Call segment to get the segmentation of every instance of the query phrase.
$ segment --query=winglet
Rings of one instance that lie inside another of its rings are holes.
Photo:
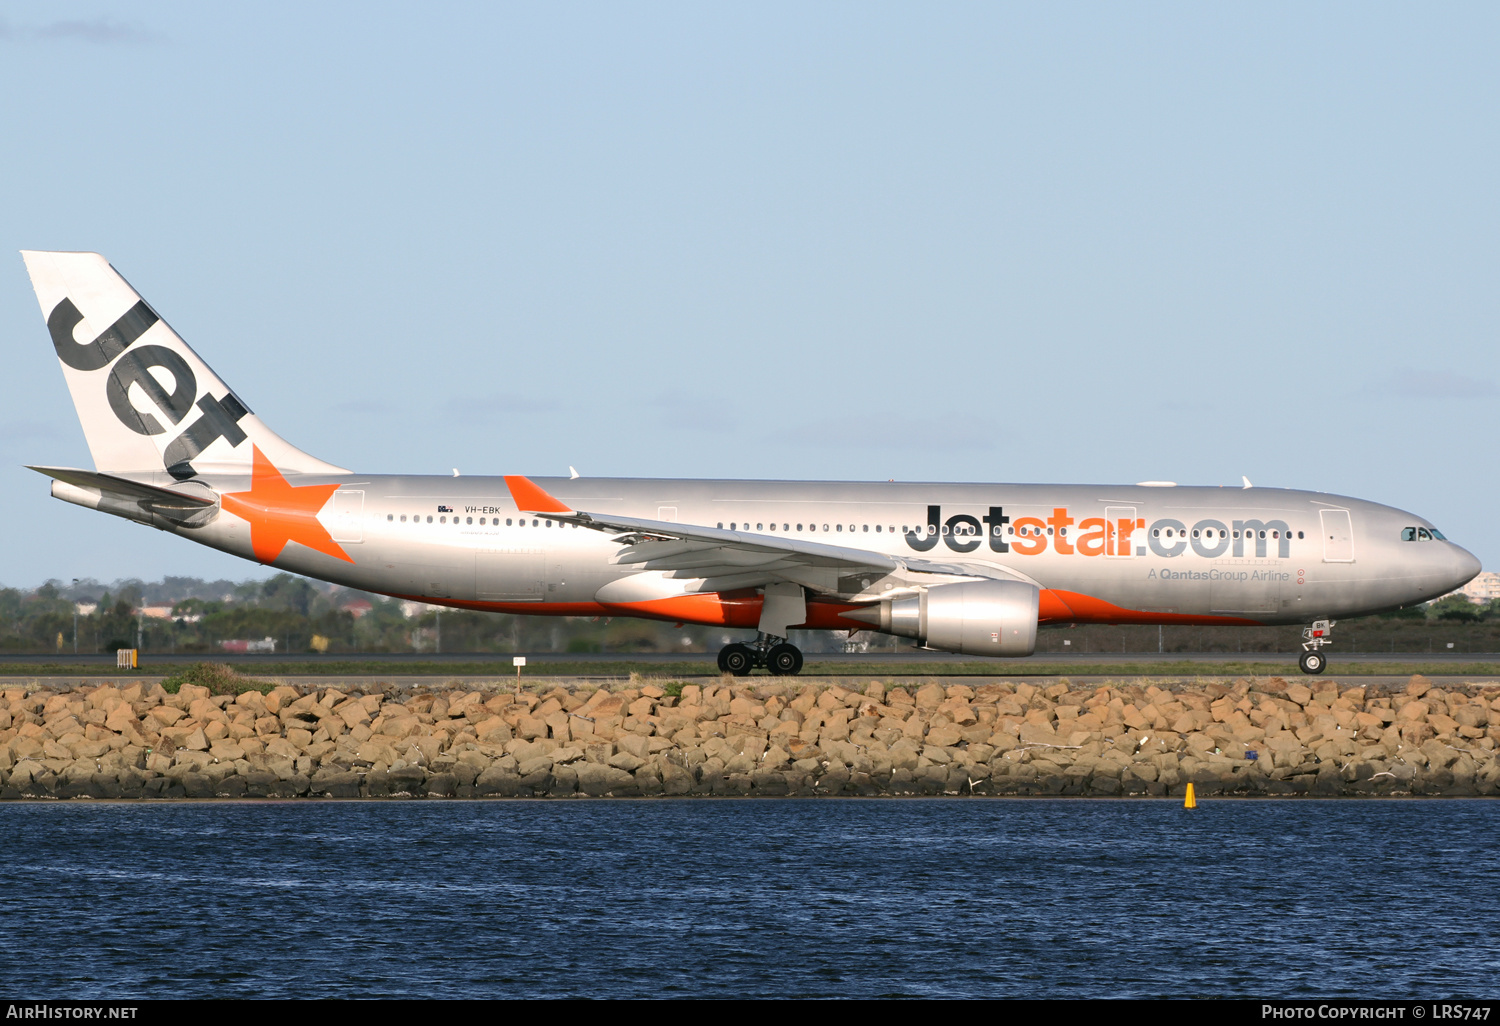
[[[504,479],[519,510],[530,513],[543,513],[566,514],[574,512],[571,508],[562,503],[524,476],[505,476]]]

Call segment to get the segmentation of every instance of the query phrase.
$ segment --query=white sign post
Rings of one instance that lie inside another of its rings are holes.
[[[526,656],[513,656],[513,665],[515,666],[517,679],[516,692],[519,695],[521,684],[521,670],[526,664]]]

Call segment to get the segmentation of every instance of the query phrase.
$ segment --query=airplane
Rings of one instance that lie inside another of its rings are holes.
[[[787,639],[790,629],[884,632],[944,652],[1003,657],[1030,656],[1041,624],[1305,625],[1301,670],[1322,673],[1336,620],[1415,605],[1450,592],[1476,576],[1481,563],[1424,519],[1390,506],[1319,492],[1258,487],[1181,487],[1169,482],[1093,486],[461,476],[360,475],[294,448],[264,424],[100,254],[24,251],[23,257],[93,457],[94,469],[31,466],[51,478],[53,497],[166,531],[268,566],[356,589],[456,608],[530,615],[632,617],[757,630],[754,644],[730,643],[717,655],[720,670],[742,676],[762,667],[778,677],[799,673],[804,657]]]

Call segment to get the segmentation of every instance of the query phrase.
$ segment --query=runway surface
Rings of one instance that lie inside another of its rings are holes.
[[[808,663],[888,664],[955,663],[1004,665],[1012,673],[1029,665],[1161,663],[1165,662],[1224,663],[1239,662],[1284,663],[1295,673],[1297,652],[1190,653],[1184,652],[1146,653],[1041,653],[1025,658],[1003,660],[913,649],[895,653],[805,653]],[[513,653],[349,653],[321,656],[310,653],[253,655],[209,653],[168,653],[144,652],[141,658],[170,663],[227,662],[251,674],[257,665],[328,662],[382,663],[397,667],[404,663],[477,663],[510,667]],[[647,664],[700,663],[713,661],[715,653],[543,653],[524,653],[528,667],[553,663],[611,663],[638,662]],[[1432,652],[1359,653],[1328,650],[1331,663],[1451,663],[1500,662],[1500,653],[1456,652]],[[0,673],[6,664],[56,664],[112,668],[115,664],[115,654],[0,653]]]
[[[889,686],[933,683],[974,687],[994,683],[1013,686],[1023,682],[1044,688],[1065,680],[1075,687],[1095,687],[1103,684],[1171,687],[1215,681],[1233,683],[1235,676],[1206,675],[1172,675],[1008,676],[966,676],[897,674],[815,675],[781,678],[760,674],[735,680],[758,687],[774,684],[830,682],[849,687],[877,679]],[[359,675],[278,675],[266,675],[265,680],[301,687],[336,687],[344,689],[396,688],[400,691],[455,684],[486,688],[498,685],[502,689],[515,687],[515,677],[501,674],[473,675]],[[531,675],[521,679],[525,689],[546,691],[555,686],[591,688],[628,682],[628,675],[568,676]],[[18,687],[120,683],[120,678],[79,674],[75,676],[0,676],[0,689]],[[1406,686],[1411,675],[1340,677],[1332,672],[1320,678],[1303,677],[1294,671],[1282,676],[1289,684],[1324,679],[1348,685],[1392,690]],[[1500,684],[1500,675],[1430,676],[1425,678],[1439,688]],[[643,681],[684,680],[701,683],[719,678],[642,674]],[[164,680],[163,675],[133,675],[130,679],[152,684]]]

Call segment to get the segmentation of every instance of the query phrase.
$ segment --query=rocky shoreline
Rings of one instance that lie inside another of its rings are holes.
[[[508,685],[433,687],[417,691],[277,687],[218,695],[191,683],[170,694],[158,684],[15,688],[0,693],[0,799],[110,798],[295,798],[1035,795],[1176,796],[1191,782],[1199,796],[1463,796],[1500,794],[1500,686],[1440,688],[1415,676],[1403,690],[1385,690],[1324,680],[1089,686],[1012,684],[901,686],[726,680],[705,685],[639,682],[617,690],[554,686],[540,693]]]

